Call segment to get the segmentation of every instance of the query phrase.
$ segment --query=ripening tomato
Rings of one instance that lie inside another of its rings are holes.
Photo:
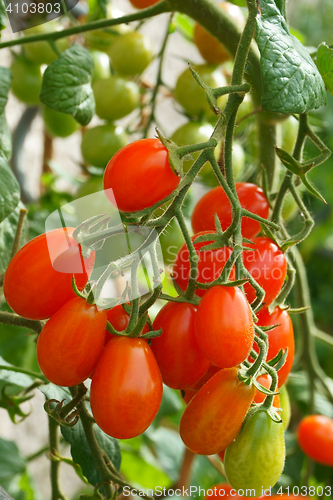
[[[260,384],[264,387],[268,389],[270,389],[270,388],[272,381],[271,377],[268,373],[263,375],[259,375],[256,380]],[[256,392],[254,399],[254,403],[263,403],[266,397],[266,395],[257,389]],[[275,395],[273,401],[273,405],[274,407],[279,409],[280,407],[280,400],[279,395]]]
[[[75,297],[58,310],[48,321],[39,335],[37,345],[37,358],[40,369],[49,381],[60,386],[73,386],[81,383],[88,378],[93,371],[102,352],[104,346],[105,332],[107,317],[105,311],[97,309],[96,305],[90,305],[83,298]]]
[[[185,389],[190,387],[201,379],[209,367],[210,362],[200,350],[195,338],[194,329],[194,324],[197,307],[191,304],[187,303],[168,302],[159,312],[153,324],[153,330],[163,329],[162,335],[152,340],[151,347],[156,359],[162,375],[163,382],[168,386],[175,389]]]
[[[106,311],[107,319],[116,330],[120,332],[125,331],[128,325],[130,320],[130,316],[124,309],[121,304],[120,304]],[[109,332],[110,331],[106,331],[105,340],[105,344],[110,340],[116,337]],[[142,333],[144,334],[148,332],[150,327],[146,324],[143,329]]]
[[[74,228],[52,230],[35,238],[22,247],[11,260],[5,274],[4,283],[4,295],[9,306],[18,314],[26,318],[39,320],[49,318],[68,301],[75,297],[72,287],[72,277],[74,273],[77,286],[81,291],[86,284],[91,273],[94,263],[94,253],[87,259],[82,258],[80,247],[72,236]]]
[[[128,76],[134,76],[142,73],[151,62],[154,56],[152,43],[149,37],[136,31],[133,31],[117,37],[114,42],[110,46],[108,51],[114,70],[121,75]]]
[[[238,370],[236,367],[221,370],[212,377],[198,392],[189,403],[182,416],[180,423],[180,434],[183,441],[188,448],[195,453],[199,454],[208,455],[219,453],[230,445],[238,433],[255,394],[255,389],[253,385],[246,385],[238,379]]]
[[[211,364],[210,365],[208,369],[204,375],[202,376],[200,380],[191,387],[185,390],[183,388],[182,393],[183,400],[184,400],[187,405],[189,402],[204,384],[210,380],[217,372],[221,370],[221,368],[215,365]]]
[[[318,463],[328,466],[333,467],[333,419],[323,415],[311,415],[301,420],[298,429],[297,437],[299,446],[306,455]]]
[[[287,268],[287,262],[284,254],[278,246],[270,239],[266,237],[258,237],[253,239],[253,244],[247,243],[247,246],[255,249],[255,251],[243,251],[243,257],[244,265],[251,275],[265,291],[264,304],[269,305],[277,297],[283,285],[286,276]],[[255,289],[249,283],[245,283],[244,290],[250,304],[256,299]]]
[[[231,486],[236,490],[245,489],[254,491],[256,495],[260,495],[262,491],[274,486],[281,476],[284,467],[285,455],[284,428],[283,422],[275,422],[265,410],[261,409],[246,418],[243,426],[240,432],[235,439],[226,450],[224,464],[227,479]]]
[[[159,0],[130,0],[131,4],[138,9],[141,9],[146,8],[155,4],[158,3]]]
[[[94,92],[96,107],[96,114],[102,119],[109,121],[117,120],[129,114],[140,105],[140,93],[139,88],[135,82],[132,82],[118,76],[113,75],[108,78],[100,79],[93,83],[92,87]]]
[[[154,419],[161,404],[163,388],[161,375],[153,354],[148,344],[143,338],[116,337],[107,343],[93,373],[90,394],[91,409],[97,424],[106,434],[119,439],[127,439],[137,436],[146,430]]]
[[[254,337],[254,326],[250,307],[243,292],[237,287],[215,286],[209,289],[201,300],[195,318],[195,335],[199,346],[202,351],[212,363],[222,368],[227,368],[234,367],[238,365],[247,358],[253,345]]]
[[[267,307],[263,307],[257,314],[259,326],[269,326],[278,325],[272,330],[267,331],[269,346],[267,357],[268,360],[273,359],[281,349],[285,350],[288,349],[288,355],[285,364],[278,371],[279,383],[279,387],[283,385],[287,379],[292,367],[294,356],[295,347],[292,321],[287,311],[283,310],[276,306],[274,310],[270,315]],[[254,349],[258,352],[257,344],[254,344]]]
[[[129,212],[133,212],[147,208],[162,200],[171,194],[177,187],[181,179],[173,172],[168,159],[168,152],[159,139],[143,139],[129,144],[116,153],[107,165],[104,175],[104,190],[112,189],[114,198],[106,190],[106,195],[110,200],[120,211]]]
[[[207,193],[201,198],[195,207],[193,212],[191,221],[194,233],[206,230],[215,230],[215,214],[217,214],[221,223],[222,229],[226,230],[231,223],[232,219],[232,207],[222,187],[218,186]],[[236,190],[242,207],[266,219],[269,213],[269,203],[263,191],[259,186],[249,183],[236,183]],[[260,232],[260,223],[245,216],[242,220],[242,235],[246,238],[250,239]]]
[[[199,258],[198,265],[198,270],[197,281],[200,283],[208,283],[213,281],[219,277],[226,263],[232,252],[231,247],[224,247],[212,250],[207,250],[199,251],[204,246],[212,242],[202,242],[200,243],[195,243],[194,247]],[[186,290],[188,283],[191,269],[189,259],[189,253],[186,243],[180,249],[176,257],[173,269],[173,278],[182,290]],[[191,239],[194,241],[198,236],[206,234],[213,233],[213,231],[205,231],[194,235]],[[208,290],[198,289],[195,295],[202,296],[206,294]],[[235,273],[234,268],[232,268],[229,279],[232,280],[235,278]]]

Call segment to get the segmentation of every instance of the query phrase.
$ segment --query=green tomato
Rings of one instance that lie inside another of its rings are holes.
[[[232,443],[226,450],[224,463],[225,467],[226,476],[229,483],[235,490],[253,490],[253,496],[258,497],[262,495],[264,490],[274,486],[282,474],[285,458],[284,426],[283,422],[274,422],[266,411],[261,409],[246,418],[242,428],[240,432]]]
[[[281,125],[281,133],[282,137],[281,148],[290,154],[292,154],[296,140],[298,132],[298,120],[293,116],[289,116]]]
[[[193,145],[194,144],[205,142],[209,140],[214,130],[213,126],[211,124],[202,122],[189,122],[179,127],[172,135],[171,140],[173,141],[179,146]],[[184,160],[183,165],[184,172],[188,171],[192,165],[194,161],[199,156],[199,152],[190,154],[194,160]]]
[[[283,203],[282,209],[282,213],[283,219],[287,222],[291,221],[296,215],[298,211],[298,207],[296,202],[294,198],[290,192],[288,192],[285,197]]]
[[[27,58],[34,63],[39,65],[44,64],[49,64],[53,61],[58,57],[52,48],[50,44],[46,41],[41,41],[37,42],[32,42],[24,45],[24,53]],[[30,28],[24,31],[24,35],[32,35],[48,33],[56,31],[59,31],[60,25],[56,21],[52,21]],[[62,38],[55,42],[58,49],[61,53],[62,52],[70,47],[70,43],[68,38]]]
[[[109,58],[106,53],[96,50],[91,51],[91,55],[93,59],[94,65],[92,80],[93,83],[101,79],[107,78],[111,76],[110,63]]]
[[[140,105],[140,92],[136,83],[124,79],[118,76],[112,76],[108,78],[96,81],[93,85],[93,89],[96,103],[96,114],[101,118],[109,121],[113,121],[121,118],[129,114]]]
[[[198,84],[193,77],[189,68],[187,68],[178,78],[174,92],[176,100],[181,104],[187,113],[193,116],[212,116],[214,114],[209,105],[204,91]],[[205,84],[214,88],[218,87],[222,87],[227,85],[226,79],[220,69],[210,65],[194,65],[193,68],[199,75]],[[221,96],[218,101],[219,106],[222,108],[226,102],[228,96]]]
[[[133,76],[142,73],[150,63],[154,57],[152,43],[149,37],[135,31],[118,37],[110,47],[108,53],[111,59],[113,68],[120,74],[123,75]]]
[[[102,168],[105,168],[113,155],[128,143],[128,136],[122,127],[109,124],[105,124],[84,130],[81,145],[81,150],[84,160],[90,165]]]
[[[11,88],[14,95],[23,102],[29,105],[36,105],[40,103],[39,98],[39,94],[41,89],[42,77],[41,67],[31,62],[22,56],[16,56],[11,66],[12,76],[12,84]]]
[[[291,408],[289,395],[287,389],[285,385],[282,385],[279,390],[280,394],[279,396],[281,409],[282,410],[280,414],[284,424],[284,429],[285,431],[288,427],[290,422],[291,414]]]
[[[129,32],[128,26],[122,24],[117,26],[113,26],[107,29],[103,29],[91,31],[85,34],[85,42],[88,48],[98,51],[108,53],[111,46],[120,36],[125,34],[125,33]]]
[[[46,130],[50,137],[60,137],[64,138],[69,136],[73,134],[79,127],[78,123],[70,114],[62,113],[45,106],[43,110],[43,117]]]

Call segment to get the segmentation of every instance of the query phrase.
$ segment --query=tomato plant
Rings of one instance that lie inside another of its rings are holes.
[[[267,374],[263,375],[261,375],[257,377],[257,382],[267,389],[269,389],[271,385],[272,381],[271,376]],[[257,389],[256,392],[254,399],[254,402],[258,404],[264,402],[266,395]],[[279,409],[280,407],[280,400],[279,395],[275,395],[273,402],[274,407]]]
[[[96,114],[101,118],[105,120],[112,121],[119,119],[129,114],[140,105],[140,92],[138,87],[135,83],[116,76],[110,76],[109,78],[99,79],[93,84],[96,106]]]
[[[121,332],[125,331],[129,323],[130,319],[130,315],[124,310],[123,306],[120,304],[106,311],[107,319],[111,324],[117,331]],[[108,331],[106,331],[105,338],[105,343],[106,343],[115,337]],[[150,327],[146,324],[141,332],[144,334],[148,332]]]
[[[88,164],[101,168],[105,168],[105,167],[113,156],[127,144],[128,140],[127,134],[121,126],[116,126],[110,123],[110,124],[99,125],[85,130],[82,137],[81,148],[81,152],[84,159]]]
[[[327,416],[321,415],[310,415],[301,420],[298,428],[297,435],[298,442],[300,447],[305,454],[316,462],[332,467],[333,465],[333,454],[332,450],[333,436],[333,420]]]

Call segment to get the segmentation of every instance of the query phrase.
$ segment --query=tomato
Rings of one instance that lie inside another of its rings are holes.
[[[272,382],[271,376],[268,373],[263,375],[259,375],[257,378],[257,382],[263,386],[269,390]],[[257,389],[256,392],[254,399],[254,403],[263,403],[266,397],[266,395]],[[275,395],[273,402],[274,407],[279,409],[280,407],[280,400],[279,395]]]
[[[190,387],[201,379],[207,370],[210,364],[209,360],[202,353],[196,341],[194,331],[194,324],[197,307],[188,303],[169,302],[160,310],[153,324],[153,331],[162,328],[163,332],[161,336],[153,339],[151,347],[156,359],[162,375],[163,382],[168,386],[175,389],[185,389]]]
[[[236,287],[214,286],[201,299],[195,319],[195,335],[199,346],[202,351],[212,363],[222,368],[227,368],[234,367],[238,365],[247,358],[253,345],[254,337],[254,327],[251,310],[245,296],[241,290]]]
[[[332,467],[333,465],[333,419],[323,415],[310,415],[301,420],[298,429],[297,435],[298,443],[301,449],[308,457],[321,464]]]
[[[86,45],[92,50],[94,50],[107,53],[110,47],[119,36],[129,32],[130,30],[129,26],[123,24],[118,25],[114,26],[108,28],[91,31],[84,33],[85,41]],[[119,10],[112,7],[111,3],[107,3],[106,7],[107,15],[109,19],[122,17],[125,14]],[[93,16],[87,18],[86,21],[88,22],[93,20],[104,19],[101,9],[97,15],[95,11]]]
[[[72,237],[74,227],[65,229],[56,229],[35,238],[22,247],[11,260],[5,274],[4,283],[4,295],[9,306],[18,314],[26,318],[39,320],[49,318],[68,301],[75,297],[72,287],[72,278],[73,272],[79,289],[83,289],[91,273],[94,263],[94,252],[89,259],[82,259],[80,247]]]
[[[194,28],[194,42],[203,58],[209,63],[214,64],[221,64],[230,59],[230,55],[226,48],[213,36],[200,25],[197,22]],[[220,6],[225,9],[236,25],[240,28],[244,27],[245,21],[242,11],[238,6],[228,2],[220,3]]]
[[[286,151],[290,154],[292,154],[297,137],[299,124],[297,119],[293,116],[289,116],[281,125],[282,139],[281,148]]]
[[[269,305],[277,297],[283,285],[286,276],[287,268],[287,264],[286,259],[283,253],[277,245],[273,241],[266,237],[258,237],[253,239],[253,244],[247,243],[247,246],[255,249],[255,251],[243,251],[243,257],[244,265],[251,275],[265,291],[264,304]],[[245,283],[244,290],[250,303],[254,301],[256,297],[255,290],[249,283]]]
[[[213,486],[207,490],[207,494],[204,500],[215,499],[232,498],[235,500],[239,500],[244,499],[244,497],[237,494],[237,493],[229,484],[225,483],[220,483]],[[209,493],[212,492],[213,494]]]
[[[232,252],[231,247],[224,247],[212,250],[199,251],[204,246],[212,242],[203,242],[201,243],[195,243],[194,247],[199,258],[198,265],[198,272],[197,281],[200,283],[208,283],[218,278]],[[183,244],[178,253],[173,268],[173,277],[180,288],[184,291],[186,290],[188,283],[190,272],[189,252],[186,244]],[[202,296],[206,294],[208,290],[198,289],[195,295]],[[204,234],[209,234],[209,231],[205,231],[195,235],[191,238],[193,242],[198,236]],[[235,272],[233,267],[229,279],[232,280],[235,278]]]
[[[48,321],[39,335],[37,345],[37,358],[40,369],[49,381],[57,385],[69,387],[82,383],[88,378],[93,371],[103,350],[107,317],[104,310],[99,311],[95,305],[89,305],[83,298],[75,297],[59,309]]]
[[[190,403],[189,402],[194,396],[209,379],[210,380],[219,370],[220,372],[221,368],[215,365],[211,364],[210,365],[208,369],[198,382],[197,382],[191,387],[185,390],[183,388],[182,393],[182,397],[186,404]]]
[[[45,64],[49,64],[55,60],[58,56],[47,41],[37,41],[35,42],[31,42],[24,45],[24,54],[29,60],[38,65]],[[28,36],[53,32],[61,30],[61,25],[55,21],[52,21],[24,30],[24,35]],[[57,49],[62,52],[69,48],[70,44],[68,38],[62,38],[55,41]]]
[[[152,43],[149,37],[138,32],[134,31],[117,37],[117,38],[110,47],[108,51],[112,63],[112,67],[121,75],[125,75],[134,76],[142,73],[151,62],[154,56]]]
[[[282,419],[284,423],[284,429],[286,430],[288,427],[290,422],[291,414],[291,406],[289,396],[287,389],[285,385],[283,385],[283,386],[279,388],[280,396],[280,406],[281,410],[282,410],[280,414]]]
[[[101,79],[108,78],[111,76],[110,63],[109,57],[104,52],[96,50],[92,50],[91,55],[93,59],[94,65],[92,80],[93,83]]]
[[[121,304],[120,304],[106,311],[107,315],[107,319],[111,324],[117,331],[125,331],[128,325],[130,320],[130,316],[124,309]],[[110,340],[116,337],[109,332],[110,331],[106,331],[105,340],[105,344]],[[142,333],[144,334],[148,332],[150,327],[146,324],[143,329]]]
[[[112,189],[116,203],[117,208],[121,211],[128,212],[133,212],[147,208],[162,200],[171,194],[178,185],[181,179],[172,171],[168,158],[168,152],[159,139],[144,139],[134,142],[121,149],[109,162],[104,174],[104,190]],[[113,197],[106,192],[111,202],[115,204]]]
[[[263,307],[257,314],[259,326],[268,326],[279,325],[272,330],[267,331],[269,346],[267,357],[268,360],[273,359],[282,348],[285,351],[288,347],[288,353],[286,361],[282,368],[278,369],[279,386],[283,385],[287,379],[292,367],[294,356],[295,347],[292,321],[287,311],[283,310],[276,306],[271,316],[269,313],[267,307]],[[256,343],[253,348],[258,351]]]
[[[209,140],[214,130],[213,126],[211,124],[203,122],[188,122],[181,126],[172,134],[171,139],[173,141],[179,146],[193,145],[194,144],[205,142]],[[193,164],[193,161],[199,156],[199,152],[191,154],[193,160],[185,160],[183,163],[183,168],[186,173]]]
[[[160,0],[130,0],[131,4],[138,9],[142,9],[156,4]]]
[[[46,130],[48,134],[52,137],[60,137],[64,138],[69,136],[75,132],[80,126],[76,120],[70,115],[65,113],[59,112],[48,107],[44,105],[43,112],[43,117]]]
[[[42,74],[40,66],[33,63],[21,56],[16,56],[11,66],[12,76],[13,77],[11,89],[16,98],[29,105],[35,105],[40,103],[39,99],[39,95],[41,88],[42,78]]]
[[[285,455],[284,430],[283,422],[278,423],[273,421],[269,415],[265,410],[259,410],[246,419],[240,432],[235,439],[226,450],[224,464],[226,476],[228,481],[233,488],[237,490],[243,489],[254,490],[255,495],[259,496],[264,490],[274,486],[280,477],[284,467]]]
[[[112,76],[108,78],[98,80],[93,84],[93,88],[96,105],[96,114],[101,118],[105,120],[112,121],[119,119],[129,114],[140,105],[140,92],[136,83],[128,81],[118,76]]]
[[[88,164],[101,168],[105,168],[113,155],[127,144],[128,141],[128,137],[122,126],[116,126],[110,123],[110,124],[99,125],[91,128],[86,129],[83,133],[81,145],[81,152],[84,159]]]
[[[189,403],[182,416],[180,422],[180,434],[183,441],[188,448],[195,453],[205,455],[215,454],[223,450],[230,445],[240,430],[242,423],[252,401],[255,393],[255,388],[251,385],[246,385],[238,379],[238,372],[237,368],[222,369],[212,377],[198,392]]]
[[[210,116],[214,114],[209,105],[204,91],[198,84],[193,77],[189,68],[187,68],[178,78],[174,92],[176,100],[180,103],[188,114],[201,117],[203,115]],[[213,66],[205,65],[194,65],[193,68],[199,75],[206,84],[214,88],[218,87],[222,87],[227,85],[226,79],[221,71]],[[218,101],[219,106],[222,107],[226,102],[226,96],[221,96]]]
[[[193,212],[191,221],[194,232],[198,232],[206,230],[215,230],[215,214],[217,214],[221,223],[222,229],[226,230],[231,223],[232,219],[232,207],[222,187],[218,186],[207,193],[201,198],[195,207]],[[236,183],[236,189],[239,200],[242,207],[266,219],[269,213],[269,203],[263,191],[260,187],[250,183]],[[250,239],[260,232],[260,223],[245,216],[242,220],[242,233],[244,237]]]
[[[99,360],[93,375],[90,393],[91,408],[96,422],[105,433],[113,437],[121,439],[127,439],[137,436],[146,430],[154,419],[161,404],[163,388],[161,375],[153,354],[148,344],[144,339],[124,337],[117,337],[107,343]]]

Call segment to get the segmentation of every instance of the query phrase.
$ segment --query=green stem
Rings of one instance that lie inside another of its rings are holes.
[[[51,458],[51,472],[50,470],[51,478],[51,483],[52,495],[51,500],[66,500],[66,498],[63,494],[60,489],[59,480],[59,472],[60,462]],[[58,434],[58,424],[53,418],[49,416],[48,418],[49,424],[49,447],[51,455],[53,452],[58,450],[59,441]]]
[[[20,208],[19,218],[16,229],[14,240],[12,247],[10,258],[11,259],[12,259],[19,249],[22,235],[24,227],[24,223],[28,212],[28,210],[24,208],[22,208],[21,210]]]
[[[23,327],[34,331],[40,333],[44,325],[44,323],[40,321],[37,321],[24,318],[13,313],[6,312],[4,311],[0,311],[0,323],[16,326]]]
[[[30,376],[30,377],[39,379],[45,383],[49,383],[49,381],[40,373],[35,372],[21,368],[13,366],[7,365],[0,365],[0,370],[12,371],[17,373],[21,373]]]

